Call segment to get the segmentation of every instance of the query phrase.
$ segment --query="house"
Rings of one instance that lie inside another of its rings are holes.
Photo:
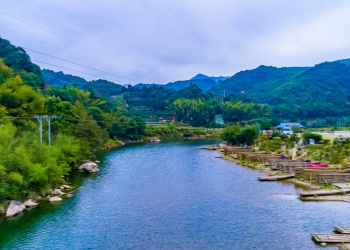
[[[282,133],[285,134],[293,134],[292,127],[307,128],[299,123],[295,123],[289,122],[291,123],[279,123],[281,124],[277,126],[274,128],[281,130]]]

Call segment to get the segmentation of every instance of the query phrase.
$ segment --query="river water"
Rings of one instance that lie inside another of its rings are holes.
[[[73,175],[71,181],[76,184],[81,183],[82,187],[74,193],[74,197],[63,201],[61,205],[45,203],[14,218],[8,219],[0,219],[0,249],[299,249],[316,249],[320,247],[309,238],[312,232],[332,232],[332,226],[350,226],[350,204],[341,202],[303,202],[297,199],[295,185],[279,182],[257,182],[257,176],[265,174],[216,157],[221,155],[217,152],[198,148],[214,141],[192,141],[150,144],[129,145],[104,155],[101,162],[100,172],[94,176]]]

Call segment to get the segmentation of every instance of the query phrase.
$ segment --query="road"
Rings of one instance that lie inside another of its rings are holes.
[[[340,136],[345,138],[349,138],[350,136],[350,131],[334,131],[334,134],[330,134],[326,132],[316,132],[316,133],[327,136],[332,137],[340,137]]]

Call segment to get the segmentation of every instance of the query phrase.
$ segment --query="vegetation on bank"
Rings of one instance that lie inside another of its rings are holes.
[[[156,137],[162,140],[175,140],[203,138],[219,138],[220,134],[223,130],[219,128],[197,128],[189,126],[176,126],[172,124],[169,125],[159,126],[146,127],[145,132],[147,137]]]
[[[39,67],[31,62],[30,58],[22,48],[13,46],[6,40],[0,38],[0,134],[1,138],[0,147],[2,154],[0,158],[0,204],[7,200],[15,199],[20,200],[46,194],[65,183],[62,176],[83,163],[83,161],[92,157],[94,151],[104,148],[110,148],[124,140],[137,140],[155,136],[164,139],[180,139],[201,136],[210,136],[218,134],[217,130],[173,125],[156,127],[146,127],[145,119],[128,113],[123,101],[114,101],[105,97],[88,86],[83,89],[73,85],[60,88],[46,86]],[[184,100],[180,98],[190,98],[192,104],[199,102],[198,110],[202,111],[202,102],[208,108],[207,102],[212,103],[197,86],[192,85],[188,88],[180,91],[168,90],[161,88],[151,88],[146,90],[151,97],[151,104],[156,111],[164,111],[169,109],[173,102],[180,99],[179,104]],[[51,146],[48,145],[48,122],[43,118],[42,136],[43,142],[41,146],[39,138],[39,123],[36,116],[52,116],[51,125]],[[137,89],[132,87],[126,88],[122,86],[121,91],[130,93]],[[196,113],[196,109],[192,109],[191,114],[196,122],[200,114]],[[204,120],[203,125],[208,125],[213,122],[212,117]],[[179,110],[184,106],[173,104]],[[104,86],[112,87],[107,83],[103,82]]]

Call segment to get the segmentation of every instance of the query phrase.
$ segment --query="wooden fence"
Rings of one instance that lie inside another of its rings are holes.
[[[317,183],[322,184],[333,183],[350,182],[350,173],[317,173],[316,179],[317,181]]]
[[[317,174],[324,174],[322,173],[329,174],[334,174],[347,173],[348,170],[339,170],[336,168],[317,169],[310,169],[302,167],[296,167],[294,171],[295,175],[295,177],[307,180],[311,182],[313,181],[317,181]]]

